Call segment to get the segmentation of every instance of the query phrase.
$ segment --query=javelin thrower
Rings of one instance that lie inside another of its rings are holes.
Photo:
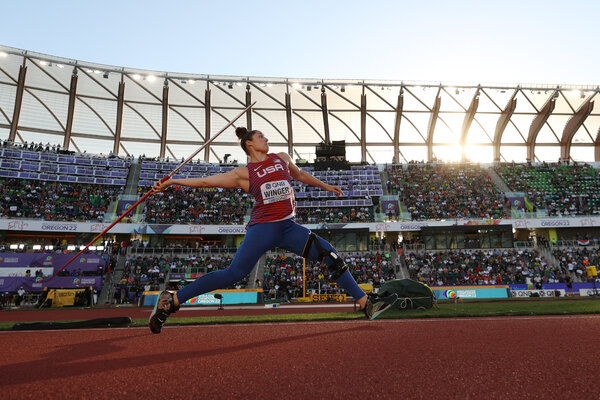
[[[233,284],[248,275],[261,256],[271,248],[280,247],[313,261],[318,260],[324,262],[331,279],[344,289],[356,300],[368,318],[372,320],[384,311],[391,307],[398,297],[396,293],[383,298],[373,295],[367,296],[359,287],[349,271],[348,267],[331,244],[308,229],[295,222],[295,199],[292,183],[292,178],[309,185],[318,187],[335,194],[339,197],[343,192],[339,187],[324,183],[305,171],[299,169],[287,153],[269,153],[268,139],[260,131],[237,127],[236,132],[242,148],[250,158],[250,162],[245,166],[239,167],[228,172],[202,178],[170,179],[156,182],[152,190],[159,193],[172,185],[202,188],[218,187],[223,188],[241,188],[252,195],[255,201],[245,237],[228,268],[211,272],[200,277],[175,293],[166,291],[161,292],[149,320],[149,328],[154,333],[159,333],[170,314],[176,312],[184,302],[196,296]]]

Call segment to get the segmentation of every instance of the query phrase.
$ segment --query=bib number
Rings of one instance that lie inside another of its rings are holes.
[[[290,199],[292,195],[292,188],[287,180],[279,180],[281,181],[266,182],[260,186],[263,202],[263,204],[269,204],[285,200]]]

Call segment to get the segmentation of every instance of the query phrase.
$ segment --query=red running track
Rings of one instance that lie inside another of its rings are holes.
[[[0,332],[0,376],[2,399],[33,398],[86,399],[142,398],[146,399],[171,398],[276,398],[310,399],[371,397],[389,399],[442,399],[571,398],[599,398],[595,367],[598,356],[593,340],[600,328],[600,316],[574,316],[570,317],[535,317],[405,320],[222,325],[186,327],[165,327],[161,335],[153,335],[145,328],[20,332]]]
[[[83,320],[99,318],[121,317],[140,318],[148,318],[153,308],[149,307],[112,307],[110,308],[72,308],[33,310],[13,310],[0,312],[0,322],[60,321],[77,320]],[[224,310],[218,310],[216,306],[192,307],[182,307],[173,317],[206,317],[254,315],[290,314],[303,313],[325,313],[354,311],[354,303],[326,304],[300,304],[285,304],[275,308],[266,308],[262,305],[244,306],[224,306]]]

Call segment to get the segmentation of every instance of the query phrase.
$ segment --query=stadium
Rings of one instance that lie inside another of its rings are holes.
[[[36,383],[45,386],[42,397],[113,397],[118,394],[157,397],[159,385],[181,386],[190,396],[346,397],[352,394],[420,398],[443,394],[450,397],[555,397],[558,389],[578,395],[595,395],[587,381],[595,357],[592,333],[598,329],[598,264],[600,257],[600,109],[597,85],[508,84],[254,77],[163,72],[87,62],[0,45],[0,214],[0,277],[2,338],[5,350],[32,343],[12,359],[7,350],[1,367],[7,398],[40,397],[31,389]],[[294,180],[295,221],[332,243],[353,277],[364,292],[383,293],[401,280],[430,288],[429,306],[418,306],[418,295],[406,295],[376,321],[366,322],[353,297],[329,279],[326,265],[276,247],[266,252],[245,278],[232,285],[188,300],[159,336],[151,336],[145,324],[162,290],[177,290],[214,271],[227,269],[244,240],[254,201],[243,189],[173,187],[140,200],[156,182],[177,169],[173,179],[200,178],[226,173],[250,162],[234,131],[240,125],[266,134],[271,153],[288,153],[298,167],[328,185],[340,187],[343,196]],[[242,365],[243,383],[227,372],[231,365]],[[165,368],[180,370],[172,382],[161,381]],[[461,383],[465,380],[487,382],[489,387]],[[363,382],[376,377],[382,382],[373,386]],[[107,324],[120,328],[94,329]]]

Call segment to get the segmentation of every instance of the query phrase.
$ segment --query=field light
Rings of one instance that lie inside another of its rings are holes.
[[[132,79],[139,80],[141,79],[141,76],[138,74],[134,74],[132,77],[134,78]]]
[[[292,87],[296,89],[300,89],[301,87],[302,86],[298,83],[294,83],[293,85],[292,83]]]
[[[1,51],[0,52],[0,57],[7,57],[8,55],[8,53]]]
[[[53,250],[53,247],[55,246],[51,245],[46,245],[45,248],[47,250]]]
[[[24,249],[25,244],[24,246],[24,244],[19,244],[18,248],[20,249]]]
[[[147,78],[148,81],[153,82],[156,80],[156,77],[152,75],[149,75]]]
[[[10,249],[18,249],[18,245],[16,244],[11,244],[10,247]]]
[[[98,248],[95,246],[91,246],[90,245],[89,250],[94,251]]]
[[[74,251],[76,249],[75,245],[68,245],[67,250],[72,251]]]
[[[33,245],[33,250],[39,250],[41,249],[41,245]]]
[[[96,248],[98,251],[102,251],[106,248],[104,246],[100,245],[101,246],[96,246]]]

